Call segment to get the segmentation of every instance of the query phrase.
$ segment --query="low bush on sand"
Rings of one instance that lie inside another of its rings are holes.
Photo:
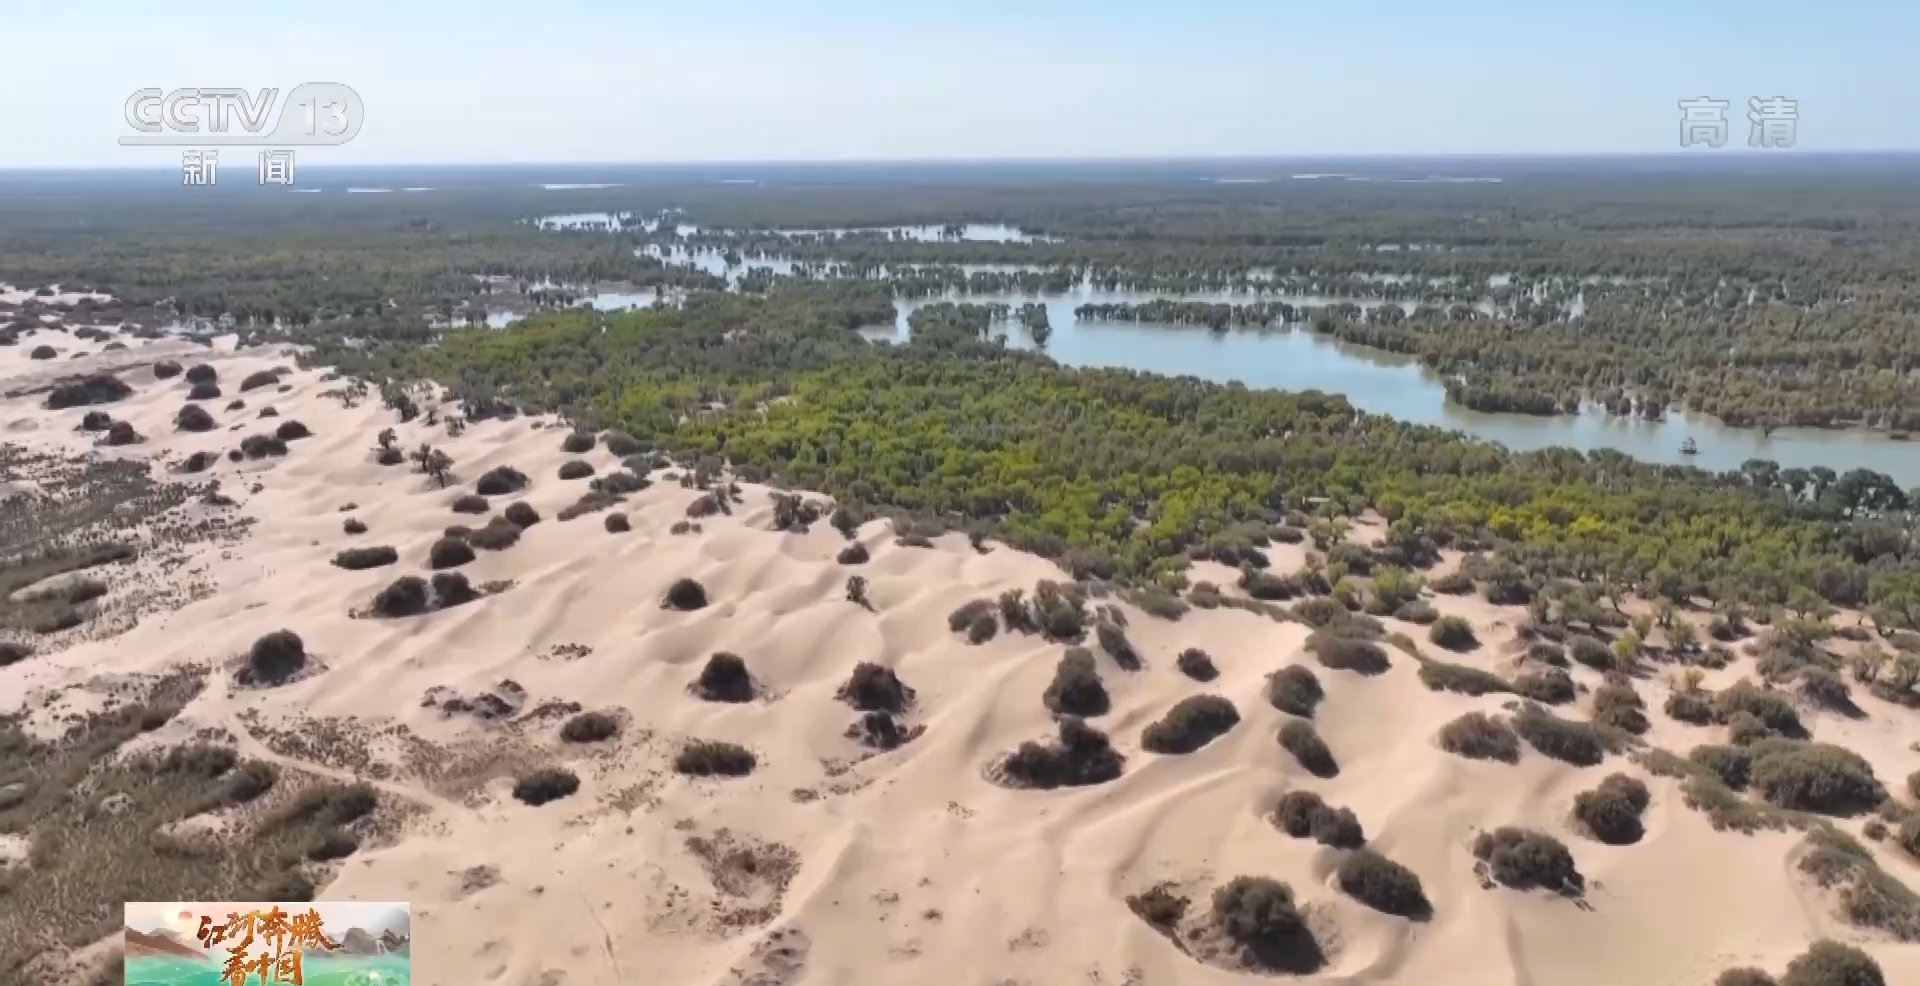
[[[1483,712],[1469,712],[1441,727],[1437,740],[1443,750],[1466,758],[1497,761],[1510,764],[1518,762],[1520,754],[1519,738],[1507,724]]]
[[[370,546],[346,549],[335,555],[332,564],[346,570],[357,571],[397,564],[399,552],[391,546]]]
[[[1303,789],[1286,792],[1277,804],[1272,822],[1276,828],[1295,838],[1311,838],[1320,843],[1337,849],[1355,849],[1365,844],[1364,832],[1356,816],[1348,809],[1328,805],[1318,794]]]
[[[1416,920],[1424,920],[1431,915],[1432,909],[1419,878],[1413,871],[1369,848],[1360,848],[1345,858],[1336,870],[1336,881],[1341,890],[1361,903],[1384,913]]]
[[[1086,718],[1104,715],[1110,708],[1109,696],[1097,672],[1093,654],[1084,647],[1069,647],[1058,664],[1053,679],[1043,694],[1043,704],[1053,712]]]
[[[1549,835],[1521,828],[1504,826],[1491,831],[1480,832],[1472,846],[1472,855],[1485,864],[1492,879],[1507,887],[1521,890],[1539,888],[1575,895],[1584,889],[1584,881],[1569,850],[1563,843]]]
[[[1305,718],[1311,718],[1324,697],[1324,690],[1311,669],[1298,665],[1290,665],[1270,675],[1267,682],[1266,695],[1270,704],[1280,711]]]
[[[464,539],[444,537],[435,542],[430,548],[428,564],[429,568],[437,570],[457,567],[472,562],[476,557],[473,547]]]
[[[998,772],[1002,780],[1010,786],[1040,789],[1093,785],[1113,780],[1120,776],[1124,767],[1124,758],[1112,748],[1109,738],[1077,718],[1066,715],[1058,721],[1058,742],[1049,744],[1030,741],[1024,743],[1001,762]]]
[[[676,756],[673,765],[676,772],[690,776],[709,777],[741,777],[749,775],[757,766],[757,757],[750,750],[733,743],[695,739],[683,746]]]
[[[517,778],[511,793],[514,798],[530,806],[538,806],[570,796],[578,790],[579,782],[577,775],[570,770],[560,767],[543,767]]]
[[[1308,720],[1295,718],[1284,723],[1278,734],[1278,744],[1293,755],[1303,768],[1318,777],[1326,778],[1336,776],[1339,769],[1330,749]]]
[[[1573,815],[1596,840],[1612,845],[1626,845],[1638,842],[1645,832],[1641,819],[1650,801],[1650,795],[1644,783],[1625,774],[1616,773],[1609,776],[1596,788],[1577,795],[1574,804]]]
[[[1217,695],[1197,695],[1180,700],[1159,720],[1150,724],[1143,730],[1141,741],[1143,748],[1161,754],[1187,754],[1198,750],[1233,728],[1239,721],[1238,711],[1229,700]]]
[[[246,662],[240,673],[241,681],[248,684],[273,685],[283,683],[304,669],[308,660],[301,637],[291,631],[282,629],[272,632],[257,639],[249,650]]]
[[[878,711],[898,714],[905,711],[913,702],[914,691],[903,683],[892,668],[869,662],[860,662],[853,670],[848,679],[837,691],[836,697],[860,711]]]
[[[728,652],[716,652],[710,656],[690,690],[697,696],[705,701],[739,703],[751,701],[755,695],[754,684],[744,661],[739,655]]]
[[[617,718],[605,712],[588,711],[579,713],[568,719],[562,727],[560,734],[564,742],[585,743],[597,742],[618,736],[621,727]]]
[[[696,580],[683,577],[672,583],[663,597],[662,608],[684,611],[692,611],[704,608],[708,603],[708,598],[705,588]]]

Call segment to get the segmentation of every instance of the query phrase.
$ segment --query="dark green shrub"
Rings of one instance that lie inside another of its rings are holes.
[[[691,689],[696,696],[706,701],[740,703],[751,701],[755,693],[754,685],[743,659],[737,655],[729,652],[717,652],[711,655]]]
[[[1096,670],[1094,657],[1090,651],[1081,647],[1070,647],[1059,662],[1053,679],[1043,694],[1043,701],[1047,708],[1056,713],[1074,715],[1082,718],[1103,715],[1110,710],[1110,699]]]
[[[516,501],[506,507],[502,514],[506,521],[524,530],[540,523],[542,519],[537,510],[525,501]]]
[[[1416,920],[1424,920],[1431,916],[1432,910],[1419,877],[1406,867],[1385,857],[1372,849],[1360,848],[1342,861],[1336,872],[1336,880],[1341,890],[1361,903],[1381,912]]]
[[[1306,648],[1324,666],[1333,670],[1345,670],[1371,676],[1385,673],[1391,666],[1385,650],[1372,641],[1339,635],[1322,630],[1314,633],[1307,639]]]
[[[1455,572],[1430,580],[1428,586],[1435,592],[1448,595],[1465,595],[1471,593],[1474,588],[1472,580],[1464,574]]]
[[[557,475],[560,480],[569,481],[591,477],[596,472],[590,464],[582,460],[570,460],[559,467]]]
[[[475,493],[486,496],[508,495],[526,489],[530,482],[528,477],[522,472],[509,465],[500,465],[483,473],[475,483]]]
[[[308,660],[301,637],[291,631],[282,629],[266,634],[255,641],[248,653],[247,662],[239,674],[243,683],[270,685],[282,683],[304,669]]]
[[[242,804],[251,802],[272,789],[277,779],[277,768],[268,763],[260,761],[246,761],[238,766],[226,779],[224,798],[230,804]]]
[[[348,517],[343,522],[343,532],[348,535],[358,535],[366,533],[368,529],[367,525],[362,521],[354,517]]]
[[[1526,660],[1555,668],[1564,668],[1569,664],[1565,647],[1548,640],[1534,640],[1528,644],[1525,654]]]
[[[112,375],[105,373],[95,373],[59,381],[50,388],[43,406],[49,409],[61,409],[116,402],[131,396],[132,388]]]
[[[756,755],[744,747],[732,743],[697,739],[689,742],[677,753],[673,766],[676,772],[690,776],[709,777],[742,777],[751,774],[758,764]]]
[[[162,360],[155,363],[152,369],[154,375],[157,380],[164,380],[179,376],[183,371],[180,363],[170,360]]]
[[[418,615],[427,612],[429,603],[428,584],[425,580],[416,576],[404,576],[381,590],[374,598],[372,609],[374,615],[391,618]]]
[[[265,435],[252,435],[243,439],[240,445],[240,450],[246,458],[256,459],[283,456],[288,453],[288,448],[284,440],[275,436]]]
[[[903,683],[893,669],[870,662],[860,662],[837,692],[838,698],[860,711],[878,711],[898,714],[905,711],[913,701],[914,691]]]
[[[305,858],[312,861],[326,861],[344,858],[359,849],[358,839],[348,830],[341,828],[326,829],[312,838],[304,852]]]
[[[478,530],[470,530],[459,536],[474,548],[492,551],[505,550],[514,546],[520,538],[522,531],[521,527],[504,517],[495,517]],[[455,537],[450,530],[447,536]]]
[[[1472,696],[1511,692],[1512,688],[1506,680],[1492,673],[1473,667],[1434,660],[1422,661],[1418,674],[1419,679],[1431,691],[1447,691]]]
[[[343,569],[353,571],[363,570],[395,564],[398,560],[398,551],[390,546],[370,546],[343,550],[334,557],[332,564]]]
[[[611,454],[622,459],[652,450],[650,444],[642,441],[624,432],[615,430],[604,433],[601,437],[602,444]]]
[[[1816,704],[1829,709],[1847,713],[1854,713],[1855,707],[1851,699],[1850,688],[1838,674],[1826,668],[1811,667],[1800,673],[1800,693]]]
[[[189,455],[178,467],[178,471],[185,474],[192,474],[202,472],[217,464],[219,457],[215,452],[203,450]]]
[[[576,431],[567,435],[562,443],[562,450],[568,454],[577,455],[584,454],[595,447],[595,438],[592,434]]]
[[[513,797],[529,806],[538,806],[572,795],[579,789],[578,776],[568,769],[556,767],[547,767],[535,770],[517,779],[512,790]]]
[[[995,609],[994,603],[985,599],[974,599],[963,604],[950,612],[948,621],[950,631],[958,633],[967,631],[981,615],[993,616]]]
[[[1768,802],[1784,808],[1835,815],[1853,815],[1871,810],[1887,799],[1887,792],[1875,777],[1871,765],[1852,751],[1828,744],[1769,738],[1747,747],[1752,759],[1749,783]]]
[[[1577,794],[1574,805],[1574,815],[1597,840],[1612,845],[1625,845],[1638,842],[1644,833],[1641,817],[1650,801],[1650,795],[1644,783],[1627,775],[1617,773],[1608,776],[1596,789]]]
[[[1230,939],[1243,944],[1261,944],[1281,941],[1304,930],[1304,921],[1296,906],[1293,893],[1288,885],[1267,878],[1240,876],[1216,890],[1212,898],[1213,921]]]
[[[1897,844],[1911,856],[1920,859],[1920,814],[1915,814],[1905,819],[1894,833]],[[1876,824],[1877,822],[1870,822],[1869,826]]]
[[[1441,619],[1440,614],[1431,604],[1421,600],[1414,600],[1403,604],[1394,609],[1391,614],[1396,619],[1422,626],[1431,626]]]
[[[1585,884],[1566,846],[1549,835],[1515,827],[1504,826],[1489,832],[1480,832],[1472,847],[1473,855],[1486,864],[1491,877],[1501,884],[1514,889],[1542,888],[1562,893],[1578,893]]]
[[[565,742],[588,743],[602,741],[618,735],[620,731],[619,721],[607,712],[587,711],[575,715],[568,719],[561,729],[560,735]]]
[[[1727,719],[1728,737],[1731,744],[1738,746],[1746,746],[1764,739],[1772,738],[1776,735],[1766,724],[1753,714],[1745,711],[1735,713]]]
[[[175,424],[177,430],[187,432],[207,432],[213,430],[218,424],[204,408],[197,404],[186,404],[176,413]]]
[[[1482,712],[1472,712],[1461,716],[1442,727],[1438,735],[1439,746],[1448,752],[1471,759],[1492,760],[1511,764],[1519,762],[1520,750],[1518,737],[1507,724]]]
[[[1142,746],[1149,751],[1164,754],[1187,754],[1198,750],[1233,728],[1240,718],[1233,704],[1225,698],[1214,695],[1197,695],[1180,700],[1159,720],[1148,725],[1142,732]]]
[[[1095,623],[1096,638],[1101,647],[1123,670],[1138,671],[1143,666],[1143,662],[1121,628],[1108,620],[1100,620]]]
[[[1538,705],[1529,705],[1513,717],[1512,730],[1541,754],[1578,766],[1593,766],[1603,761],[1611,744],[1596,725],[1561,719]]]
[[[708,603],[707,593],[704,588],[698,581],[683,577],[672,583],[663,598],[662,608],[684,611],[694,611],[704,608]]]
[[[438,572],[433,575],[430,582],[435,606],[445,608],[461,605],[480,598],[480,594],[473,588],[465,575],[457,572]]]
[[[588,486],[591,491],[617,496],[636,492],[646,489],[651,485],[650,481],[630,471],[615,471],[593,480]]]
[[[1280,711],[1305,718],[1311,718],[1324,697],[1323,688],[1312,671],[1304,666],[1290,665],[1269,676],[1266,693],[1269,702]]]
[[[1180,653],[1176,659],[1176,666],[1179,671],[1195,681],[1209,682],[1218,678],[1218,671],[1209,655],[1204,651],[1197,648],[1188,648]]]
[[[364,783],[343,784],[331,782],[324,782],[304,789],[269,813],[260,821],[258,831],[263,835],[305,825],[320,826],[344,826],[373,813],[378,805],[378,794],[374,788]]]
[[[455,513],[476,515],[487,513],[490,508],[486,498],[476,494],[466,494],[458,497],[451,503],[451,508]]]
[[[1478,641],[1471,624],[1463,618],[1455,616],[1443,616],[1434,621],[1429,629],[1429,640],[1437,646],[1454,651],[1463,651],[1470,650],[1478,646]]]
[[[1515,693],[1536,702],[1552,705],[1559,705],[1573,701],[1576,696],[1575,684],[1567,671],[1551,667],[1540,671],[1523,672],[1513,680],[1512,689]]]
[[[1303,768],[1318,777],[1326,778],[1338,775],[1339,768],[1330,750],[1309,721],[1295,718],[1284,723],[1278,734],[1279,745],[1293,755]]]
[[[1123,770],[1124,758],[1112,748],[1109,738],[1076,718],[1067,715],[1058,721],[1058,743],[1044,744],[1030,741],[1022,744],[1000,764],[999,774],[1011,786],[1041,789],[1099,784],[1119,778]]]
[[[626,514],[612,513],[605,518],[604,527],[608,533],[625,533],[631,531],[631,523]]]
[[[474,560],[476,556],[471,545],[464,539],[442,537],[432,545],[429,552],[429,568],[437,570],[451,568],[466,564]]]
[[[1630,685],[1610,682],[1601,686],[1594,694],[1593,709],[1593,721],[1598,724],[1622,730],[1635,735],[1643,735],[1650,727],[1644,712],[1644,702]]]
[[[1712,772],[1730,789],[1737,790],[1745,788],[1750,777],[1752,757],[1746,748],[1737,746],[1698,745],[1689,752],[1688,759]]]
[[[1302,789],[1287,791],[1277,802],[1272,822],[1277,829],[1295,838],[1307,838],[1311,836],[1314,818],[1320,813],[1327,811],[1329,807],[1321,796],[1316,793]]]
[[[20,662],[33,655],[33,650],[29,645],[12,641],[0,641],[0,667],[6,667]]]
[[[1673,719],[1695,725],[1707,725],[1713,722],[1715,716],[1711,694],[1695,691],[1673,691],[1664,704],[1664,712]]]
[[[1828,939],[1822,939],[1812,944],[1806,952],[1791,961],[1779,982],[1779,986],[1887,986],[1884,974],[1876,961],[1860,949]]]
[[[1184,617],[1191,608],[1184,600],[1162,589],[1151,588],[1133,595],[1129,600],[1149,615],[1159,619],[1177,621]]]
[[[864,543],[854,542],[841,549],[836,558],[837,563],[844,565],[854,565],[863,564],[870,560],[870,554]]]
[[[1720,721],[1727,722],[1738,712],[1750,713],[1772,731],[1786,737],[1803,737],[1805,731],[1789,699],[1776,691],[1761,688],[1745,679],[1715,694],[1714,701],[1716,716]]]
[[[1569,656],[1573,661],[1591,669],[1604,672],[1614,669],[1615,659],[1612,651],[1607,645],[1596,638],[1585,634],[1571,634],[1566,641]]]

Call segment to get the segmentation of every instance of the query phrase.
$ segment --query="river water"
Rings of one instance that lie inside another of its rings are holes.
[[[1044,349],[1053,358],[1070,365],[1116,367],[1287,390],[1313,389],[1342,395],[1358,408],[1403,420],[1461,431],[1523,452],[1562,446],[1581,450],[1612,449],[1646,462],[1694,466],[1715,471],[1735,470],[1748,459],[1768,459],[1788,468],[1870,469],[1888,474],[1904,489],[1920,488],[1920,441],[1894,441],[1883,432],[1860,429],[1777,429],[1769,436],[1756,429],[1730,427],[1706,415],[1671,413],[1661,422],[1610,415],[1596,409],[1579,415],[1549,416],[1476,412],[1447,401],[1443,381],[1414,358],[1343,343],[1298,327],[1213,333],[1204,327],[1076,320],[1073,309],[1086,303],[1142,303],[1162,299],[1226,303],[1282,301],[1300,306],[1346,301],[1365,307],[1392,302],[1411,310],[1415,303],[1230,292],[1175,293],[1100,289],[1083,283],[1065,294],[990,293],[895,301],[896,324],[861,330],[869,339],[905,341],[908,315],[918,306],[937,301],[1047,305],[1052,333]],[[718,252],[647,248],[670,262],[689,263],[730,280],[753,268],[791,274],[794,264],[784,259],[753,258],[729,267]],[[597,308],[620,308],[653,304],[652,291],[633,293],[603,292],[591,300]],[[1014,322],[1002,327],[1010,347],[1034,348],[1024,329]],[[1008,227],[968,228],[978,237],[1021,235]],[[1688,438],[1696,442],[1697,454],[1684,454],[1680,449]],[[972,264],[974,270],[1018,269]],[[939,227],[921,227],[915,233],[937,233]]]

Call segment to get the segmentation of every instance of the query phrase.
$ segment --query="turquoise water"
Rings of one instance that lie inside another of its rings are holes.
[[[410,961],[407,955],[327,957],[308,952],[303,955],[303,986],[410,986]],[[168,955],[143,955],[126,958],[124,980],[126,986],[229,986],[221,977],[224,959],[199,961]],[[258,986],[260,978],[251,975],[246,986]]]

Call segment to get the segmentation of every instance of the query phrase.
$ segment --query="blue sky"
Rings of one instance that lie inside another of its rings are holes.
[[[178,162],[178,151],[118,147],[127,95],[141,87],[226,86],[290,88],[303,81],[343,81],[364,97],[368,121],[349,146],[300,153],[316,163],[591,162],[1274,155],[1671,152],[1678,149],[1679,99],[1703,94],[1732,101],[1733,146],[1743,143],[1748,96],[1798,99],[1800,150],[1920,150],[1920,3],[1627,0],[1578,7],[1488,0],[1440,4],[1400,0],[1183,2],[1049,0],[737,0],[731,3],[553,0],[536,3],[192,0],[185,3],[0,0],[6,67],[0,74],[0,168],[144,165]]]

